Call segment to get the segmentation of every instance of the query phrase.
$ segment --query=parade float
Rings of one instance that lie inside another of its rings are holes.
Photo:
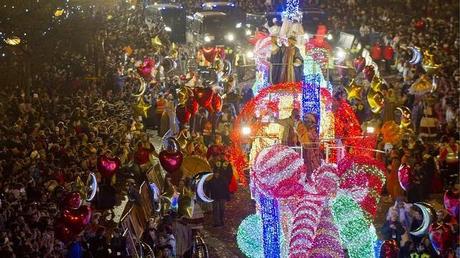
[[[331,85],[325,75],[332,49],[324,39],[327,28],[319,26],[317,34],[305,44],[302,29],[296,28],[299,19],[298,1],[288,1],[283,23],[276,35],[256,35],[254,51],[257,69],[256,81],[253,88],[256,96],[245,104],[235,122],[231,137],[233,145],[229,152],[230,159],[240,182],[249,186],[252,198],[256,201],[256,213],[243,220],[238,229],[237,240],[239,248],[247,257],[347,257],[366,257],[379,257],[380,248],[391,250],[392,243],[375,245],[377,238],[373,224],[382,188],[385,182],[384,165],[373,158],[377,138],[363,131],[352,107],[343,99],[334,97]],[[310,129],[316,137],[309,139],[311,147],[286,145],[281,138],[283,128],[276,122],[289,116],[293,109],[299,109],[301,118],[312,115],[318,123]],[[363,57],[355,66],[356,71],[372,81],[376,92],[382,83],[371,63],[367,65]],[[284,67],[289,65],[302,69],[302,81],[278,78]],[[297,47],[298,51],[293,56],[276,58],[277,49],[281,47],[286,52]],[[375,110],[382,106],[381,100],[371,95]],[[308,165],[312,159],[320,159],[319,165],[313,169]],[[308,156],[314,154],[307,148],[315,148],[320,158]],[[300,51],[302,64],[294,64]]]

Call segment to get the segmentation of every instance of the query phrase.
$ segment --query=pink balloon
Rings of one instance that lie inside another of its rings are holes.
[[[100,172],[103,177],[112,177],[121,165],[121,161],[116,157],[114,158],[110,158],[104,155],[103,155],[98,158],[97,167],[98,171]]]
[[[410,166],[406,164],[402,164],[398,170],[398,176],[399,182],[403,190],[405,191],[409,188],[410,180]]]

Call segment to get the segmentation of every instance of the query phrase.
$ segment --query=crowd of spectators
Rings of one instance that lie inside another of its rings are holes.
[[[113,231],[107,211],[102,210],[94,213],[91,224],[70,247],[54,236],[54,225],[61,209],[62,192],[71,190],[77,177],[86,178],[90,172],[96,172],[99,183],[104,183],[96,168],[98,155],[118,156],[124,166],[135,159],[135,153],[140,147],[149,149],[152,154],[157,155],[144,129],[156,130],[161,137],[170,129],[193,138],[184,149],[185,154],[203,156],[215,169],[225,163],[225,155],[211,157],[209,150],[230,144],[231,121],[235,118],[241,105],[251,98],[250,88],[228,82],[223,89],[226,95],[221,115],[215,116],[203,108],[197,113],[190,128],[175,127],[175,108],[177,104],[177,91],[185,82],[178,76],[159,73],[156,81],[148,86],[144,100],[152,106],[146,119],[140,120],[131,110],[134,101],[131,94],[139,81],[125,70],[152,53],[151,40],[161,30],[154,25],[149,27],[138,12],[119,9],[99,33],[104,43],[104,57],[101,81],[83,79],[94,71],[94,65],[81,53],[65,52],[51,64],[44,64],[45,71],[35,77],[31,94],[15,88],[4,89],[1,94],[0,119],[2,125],[0,131],[0,257],[63,257],[75,249],[94,257],[124,256],[126,242],[117,228]],[[379,1],[337,0],[333,1],[309,1],[328,12],[330,30],[354,33],[364,45],[391,45],[396,53],[391,68],[383,71],[383,76],[392,75],[386,94],[386,102],[383,113],[391,115],[379,119],[383,122],[394,119],[395,108],[404,105],[412,111],[413,130],[418,133],[429,118],[435,137],[413,137],[402,142],[382,158],[388,166],[387,192],[397,203],[389,213],[387,222],[382,229],[383,238],[397,240],[403,252],[410,253],[413,249],[430,252],[431,257],[437,257],[426,239],[415,239],[406,233],[413,226],[412,222],[402,221],[393,210],[402,205],[401,196],[409,202],[426,201],[431,193],[438,193],[453,186],[459,166],[447,162],[448,155],[458,153],[458,87],[460,72],[458,66],[458,8],[444,8],[457,5],[452,1]],[[182,221],[173,214],[159,220],[151,222],[143,238],[157,253],[160,258],[184,255],[190,250],[191,234]],[[407,46],[414,46],[430,50],[435,56],[436,63],[443,64],[437,75],[437,89],[432,95],[419,97],[409,94],[408,88],[424,71],[408,64]],[[400,164],[408,164],[414,168],[411,174],[411,190],[405,194],[398,183],[397,172]],[[274,10],[266,1],[239,1],[247,12]],[[120,198],[134,180],[119,181],[114,184]],[[420,215],[418,209],[406,208],[415,222]],[[371,113],[365,110],[360,118],[363,123],[371,118]],[[126,58],[123,48],[129,46],[133,49],[133,54]],[[445,212],[437,217],[451,223]],[[420,29],[414,26],[420,19],[425,25]],[[166,55],[169,49],[163,49],[155,55]],[[453,233],[458,235],[458,229],[452,226]],[[196,1],[187,1],[188,5],[196,5]],[[167,46],[167,37],[161,37]],[[451,251],[457,245],[453,240]],[[67,60],[72,60],[71,70]]]

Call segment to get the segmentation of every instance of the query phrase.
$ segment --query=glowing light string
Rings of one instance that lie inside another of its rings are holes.
[[[280,237],[281,233],[279,217],[278,202],[276,199],[272,199],[264,196],[261,193],[259,197],[260,210],[263,223],[263,238],[264,256],[272,258],[280,258]]]

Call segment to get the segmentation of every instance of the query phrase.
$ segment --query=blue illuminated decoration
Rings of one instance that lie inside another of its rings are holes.
[[[261,217],[262,217],[263,229],[263,237],[264,257],[276,258],[280,258],[281,231],[280,227],[278,203],[276,199],[272,199],[267,197],[260,194],[259,200]]]
[[[319,134],[320,122],[321,124],[320,117],[320,91],[319,76],[315,76],[307,79],[303,82],[302,87],[302,114],[307,114],[309,113],[315,115],[317,123],[317,131]]]

